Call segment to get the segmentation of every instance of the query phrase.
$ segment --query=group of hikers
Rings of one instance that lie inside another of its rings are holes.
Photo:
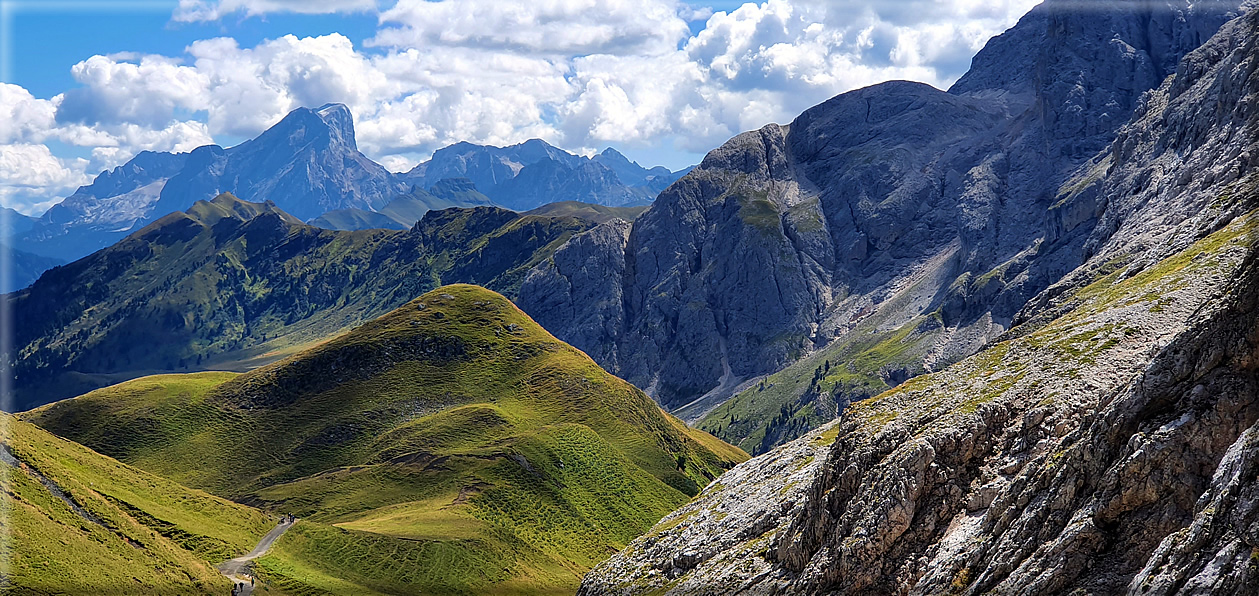
[[[248,588],[246,586],[243,582],[234,583],[231,594],[231,596],[242,596],[250,592],[254,584],[254,577],[250,573]],[[290,524],[295,522],[297,518],[293,515],[289,514],[284,514],[281,519],[281,524]]]
[[[246,585],[242,582],[233,584],[231,596],[240,596],[246,594],[251,590],[254,585],[254,577],[250,575],[248,585],[250,589],[246,590]]]

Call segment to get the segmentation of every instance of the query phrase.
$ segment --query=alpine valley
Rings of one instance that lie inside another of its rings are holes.
[[[2,424],[4,589],[21,594],[252,593],[259,594],[766,594],[1259,594],[1259,3],[1254,0],[1045,0],[981,49],[951,89],[893,80],[835,96],[792,120],[737,135],[685,171],[643,167],[611,149],[584,158],[535,139],[507,147],[455,143],[405,173],[390,172],[358,152],[350,110],[340,104],[298,109],[258,137],[229,149],[208,145],[185,154],[142,152],[35,219],[11,217],[3,236],[22,264],[1,299],[16,322],[5,358],[13,378]]]

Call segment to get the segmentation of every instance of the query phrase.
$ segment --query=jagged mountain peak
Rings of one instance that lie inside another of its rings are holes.
[[[627,162],[631,161],[628,158],[618,151],[611,147],[606,147],[603,151],[598,154],[600,155],[612,159],[622,160]]]
[[[661,166],[648,171],[613,150],[590,158],[569,153],[541,139],[536,138],[505,147],[459,142],[437,150],[431,159],[419,164],[401,177],[408,182],[423,187],[430,187],[447,178],[464,178],[472,181],[476,190],[513,209],[528,210],[549,202],[578,201],[617,206],[649,203],[660,190],[679,177]]]
[[[277,124],[269,128],[257,137],[237,147],[243,148],[252,145],[272,148],[285,145],[298,149],[307,146],[323,150],[342,150],[357,151],[357,147],[352,114],[346,105],[338,103],[330,103],[317,108],[300,107],[291,111]]]

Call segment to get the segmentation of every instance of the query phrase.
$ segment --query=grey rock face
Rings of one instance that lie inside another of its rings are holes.
[[[1086,262],[1024,307],[1003,340],[941,371],[912,380],[877,398],[856,404],[820,436],[836,437],[807,478],[785,478],[781,471],[817,438],[800,439],[733,469],[730,478],[762,478],[745,486],[724,480],[673,517],[586,576],[581,593],[760,594],[804,593],[867,594],[1251,594],[1259,583],[1259,458],[1259,214],[1259,169],[1251,158],[1259,132],[1259,12],[1233,21],[1178,65],[1176,75],[1145,97],[1112,146],[1081,169],[1059,207],[1086,200],[1100,223],[1088,228]],[[757,518],[761,511],[784,512],[761,524],[724,525],[721,520]],[[1060,233],[1073,233],[1070,217],[1062,216]],[[792,496],[801,482],[810,485],[802,499]],[[776,484],[784,497],[763,499]]]
[[[522,283],[518,305],[527,312],[541,313],[535,320],[545,328],[562,327],[576,329],[583,343],[573,345],[599,362],[619,363],[616,338],[621,335],[622,309],[621,281],[625,266],[624,255],[631,225],[623,220],[615,219],[576,236],[564,244],[551,256],[547,267],[536,267],[529,272]]]
[[[548,203],[560,201],[575,201],[613,206],[623,206],[648,202],[653,198],[647,191],[624,185],[612,170],[596,162],[584,161],[571,165],[552,160],[544,160],[524,167],[513,177],[488,190],[487,194],[498,204],[519,211],[526,211]]]
[[[786,127],[774,125],[736,137],[660,195],[650,210],[634,222],[625,256],[623,324],[617,352],[623,355],[614,371],[649,391],[666,407],[679,407],[729,380],[751,379],[774,371],[841,338],[867,320],[880,319],[879,333],[889,333],[935,311],[943,322],[937,344],[918,366],[932,371],[974,351],[1009,328],[1014,316],[1030,298],[1087,260],[1086,240],[1102,211],[1079,192],[1071,209],[1053,212],[1065,183],[1113,140],[1117,129],[1129,120],[1142,95],[1175,69],[1177,61],[1236,11],[1237,2],[1119,2],[1105,5],[1049,0],[977,54],[972,71],[947,93],[916,83],[891,82],[844,94],[807,111]],[[579,327],[548,328],[569,343],[593,343]]]

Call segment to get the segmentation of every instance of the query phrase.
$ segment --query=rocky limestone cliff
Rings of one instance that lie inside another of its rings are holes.
[[[1140,101],[1131,124],[1075,178],[1064,204],[1087,200],[1099,224],[1089,229],[1085,263],[1026,305],[1006,334],[975,355],[847,409],[837,422],[735,468],[701,495],[586,577],[581,594],[760,594],[783,593],[906,594],[1252,594],[1259,583],[1259,283],[1259,176],[1254,159],[1259,127],[1259,12],[1231,22],[1177,65],[1176,74]]]
[[[531,273],[520,293],[521,306],[556,335],[585,350],[612,343],[601,363],[652,393],[662,404],[748,450],[791,439],[834,416],[844,403],[883,391],[908,377],[946,367],[1008,331],[1027,301],[1089,259],[1114,231],[1091,183],[1114,164],[1092,161],[1138,109],[1149,110],[1142,95],[1174,71],[1180,59],[1238,12],[1238,2],[1117,2],[1102,4],[1048,0],[976,55],[971,71],[947,93],[916,83],[890,82],[841,95],[807,111],[788,126],[773,125],[738,136],[706,157],[700,166],[661,194],[651,209],[635,221],[624,248],[598,243],[563,248],[558,254],[597,247],[608,252],[574,259],[623,262],[619,288],[583,305],[544,295],[562,276],[547,262]],[[601,280],[578,296],[609,289]],[[621,311],[604,307],[621,294]]]

